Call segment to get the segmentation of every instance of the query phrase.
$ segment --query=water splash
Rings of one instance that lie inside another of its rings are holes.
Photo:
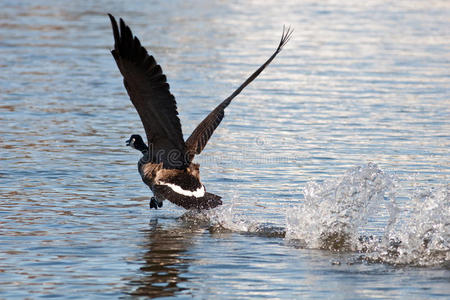
[[[449,265],[450,259],[450,185],[426,191],[415,190],[412,194],[408,209],[400,209],[396,199],[396,194],[399,188],[399,182],[396,177],[379,169],[376,164],[370,163],[368,165],[350,169],[341,177],[321,182],[308,182],[304,190],[305,202],[287,211],[286,218],[287,222],[286,237],[289,241],[294,241],[302,247],[314,249],[325,249],[335,251],[357,251],[364,254],[360,257],[366,261],[421,266]],[[374,233],[370,231],[371,223],[368,219],[373,217],[374,212],[381,211],[387,216],[385,224]]]
[[[319,182],[308,182],[304,189],[304,202],[286,210],[286,226],[284,227],[236,210],[237,194],[230,203],[211,210],[200,212],[190,211],[183,215],[180,219],[190,226],[200,226],[214,233],[227,233],[231,232],[277,238],[285,238],[288,244],[303,248],[361,253],[360,259],[364,261],[402,265],[427,266],[450,266],[450,184],[437,189],[407,191],[408,197],[399,198],[398,194],[402,192],[400,181],[396,176],[382,170],[374,162],[369,164],[349,169],[340,177]]]
[[[396,180],[393,176],[385,173],[374,164],[370,163],[366,166],[353,168],[347,171],[342,177],[325,181],[321,183],[313,182],[308,182],[304,190],[305,201],[301,204],[287,212],[287,239],[298,240],[303,247],[343,251],[353,251],[357,250],[359,236],[362,226],[366,224],[371,212],[387,201],[391,211],[395,212],[395,203],[394,205]]]
[[[234,200],[230,205],[225,205],[205,213],[210,222],[209,230],[214,233],[229,232],[238,232],[242,234],[256,235],[265,237],[284,238],[285,236],[285,230],[284,228],[268,222],[265,222],[259,219],[251,217],[247,215],[236,213]]]
[[[367,247],[367,253],[365,258],[370,261],[379,261],[394,264],[424,266],[441,265],[450,267],[450,184],[437,189],[432,189],[425,191],[416,190],[413,195],[411,210],[405,222],[399,218],[394,225],[389,228],[385,235],[387,237],[380,242],[370,245],[362,245]]]

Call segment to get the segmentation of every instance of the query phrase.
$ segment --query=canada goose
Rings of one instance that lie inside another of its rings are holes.
[[[147,136],[148,147],[139,135],[132,135],[126,144],[142,152],[143,156],[138,163],[138,169],[144,183],[148,185],[154,194],[150,202],[150,208],[156,208],[161,207],[164,199],[184,208],[210,209],[222,204],[221,197],[207,192],[200,180],[199,169],[199,164],[193,163],[194,156],[201,153],[209,139],[224,117],[224,110],[230,103],[248,84],[254,80],[275,57],[289,40],[293,31],[289,28],[283,28],[281,40],[276,50],[268,60],[257,70],[235,91],[212,111],[196,128],[188,139],[184,141],[174,96],[170,93],[168,84],[160,66],[141,44],[138,38],[133,35],[129,27],[120,18],[120,29],[114,17],[108,13],[111,21],[115,44],[111,52],[124,79],[124,84],[129,96],[141,119]]]

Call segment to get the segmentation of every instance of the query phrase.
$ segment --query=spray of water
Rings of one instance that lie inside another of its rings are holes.
[[[433,189],[425,191],[415,191],[410,202],[412,207],[405,221],[399,218],[395,222],[385,233],[386,238],[379,243],[367,247],[368,251],[366,258],[372,261],[379,261],[394,264],[424,266],[441,265],[450,267],[450,184],[437,189]]]
[[[321,182],[308,182],[303,190],[304,201],[286,210],[286,227],[276,226],[244,214],[236,213],[234,200],[229,204],[207,212],[195,213],[195,219],[208,223],[211,232],[234,232],[282,238],[299,247],[313,249],[324,249],[332,251],[358,252],[364,261],[394,264],[422,266],[450,266],[450,185],[424,191],[417,188],[398,201],[398,194],[401,190],[400,180],[395,176],[382,170],[374,163],[349,169],[341,176]]]
[[[317,249],[326,249],[334,251],[356,251],[362,253],[362,259],[369,261],[395,264],[423,266],[448,265],[450,261],[450,200],[449,185],[436,189],[432,189],[425,192],[417,190],[412,194],[411,199],[406,199],[409,209],[400,209],[396,201],[396,195],[399,189],[399,180],[394,176],[379,169],[376,164],[371,163],[367,165],[350,169],[341,177],[325,181],[321,183],[309,182],[304,189],[305,201],[288,211],[286,215],[286,239],[297,241],[302,247]],[[374,212],[384,210],[388,217],[384,225],[374,232],[369,232],[372,224],[368,220]]]
[[[361,229],[365,225],[372,211],[387,201],[394,212],[394,205],[396,181],[394,177],[383,172],[374,163],[366,166],[353,168],[347,171],[343,176],[320,183],[314,182],[308,182],[304,190],[305,201],[287,211],[287,239],[297,240],[306,247],[339,251],[353,251],[357,250]]]

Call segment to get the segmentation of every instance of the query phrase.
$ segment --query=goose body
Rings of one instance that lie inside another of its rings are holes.
[[[150,207],[156,209],[162,206],[163,200],[167,199],[173,203],[186,209],[210,209],[222,204],[221,197],[207,192],[200,180],[199,165],[193,162],[194,156],[201,153],[209,139],[224,117],[224,110],[231,102],[250,82],[254,80],[275,57],[291,37],[292,32],[289,28],[283,31],[282,37],[277,49],[267,61],[244,82],[236,91],[222,102],[198,125],[186,142],[183,137],[175,99],[169,90],[169,86],[160,66],[141,44],[138,38],[133,35],[129,27],[120,19],[119,25],[113,16],[109,14],[112,26],[115,44],[111,52],[124,79],[124,85],[142,121],[148,141],[148,147],[140,135],[132,135],[126,144],[140,151],[142,156],[138,163],[138,170],[144,183],[152,190],[154,196],[150,202]]]

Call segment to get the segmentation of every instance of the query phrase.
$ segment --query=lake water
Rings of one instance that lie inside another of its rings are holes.
[[[450,2],[446,1],[199,1],[169,1],[164,4],[154,1],[2,1],[0,17],[0,298],[5,299],[169,297],[204,299],[317,298],[356,299],[368,298],[449,299],[450,290]],[[201,164],[202,180],[208,190],[223,197],[224,206],[205,213],[187,212],[167,202],[161,210],[149,210],[150,191],[142,182],[136,168],[139,153],[125,146],[125,141],[132,133],[143,134],[142,126],[122,84],[122,79],[110,52],[114,41],[107,12],[123,17],[162,66],[177,100],[185,138],[216,104],[223,100],[276,49],[284,23],[295,28],[294,36],[279,56],[226,110],[226,117],[196,161]]]

